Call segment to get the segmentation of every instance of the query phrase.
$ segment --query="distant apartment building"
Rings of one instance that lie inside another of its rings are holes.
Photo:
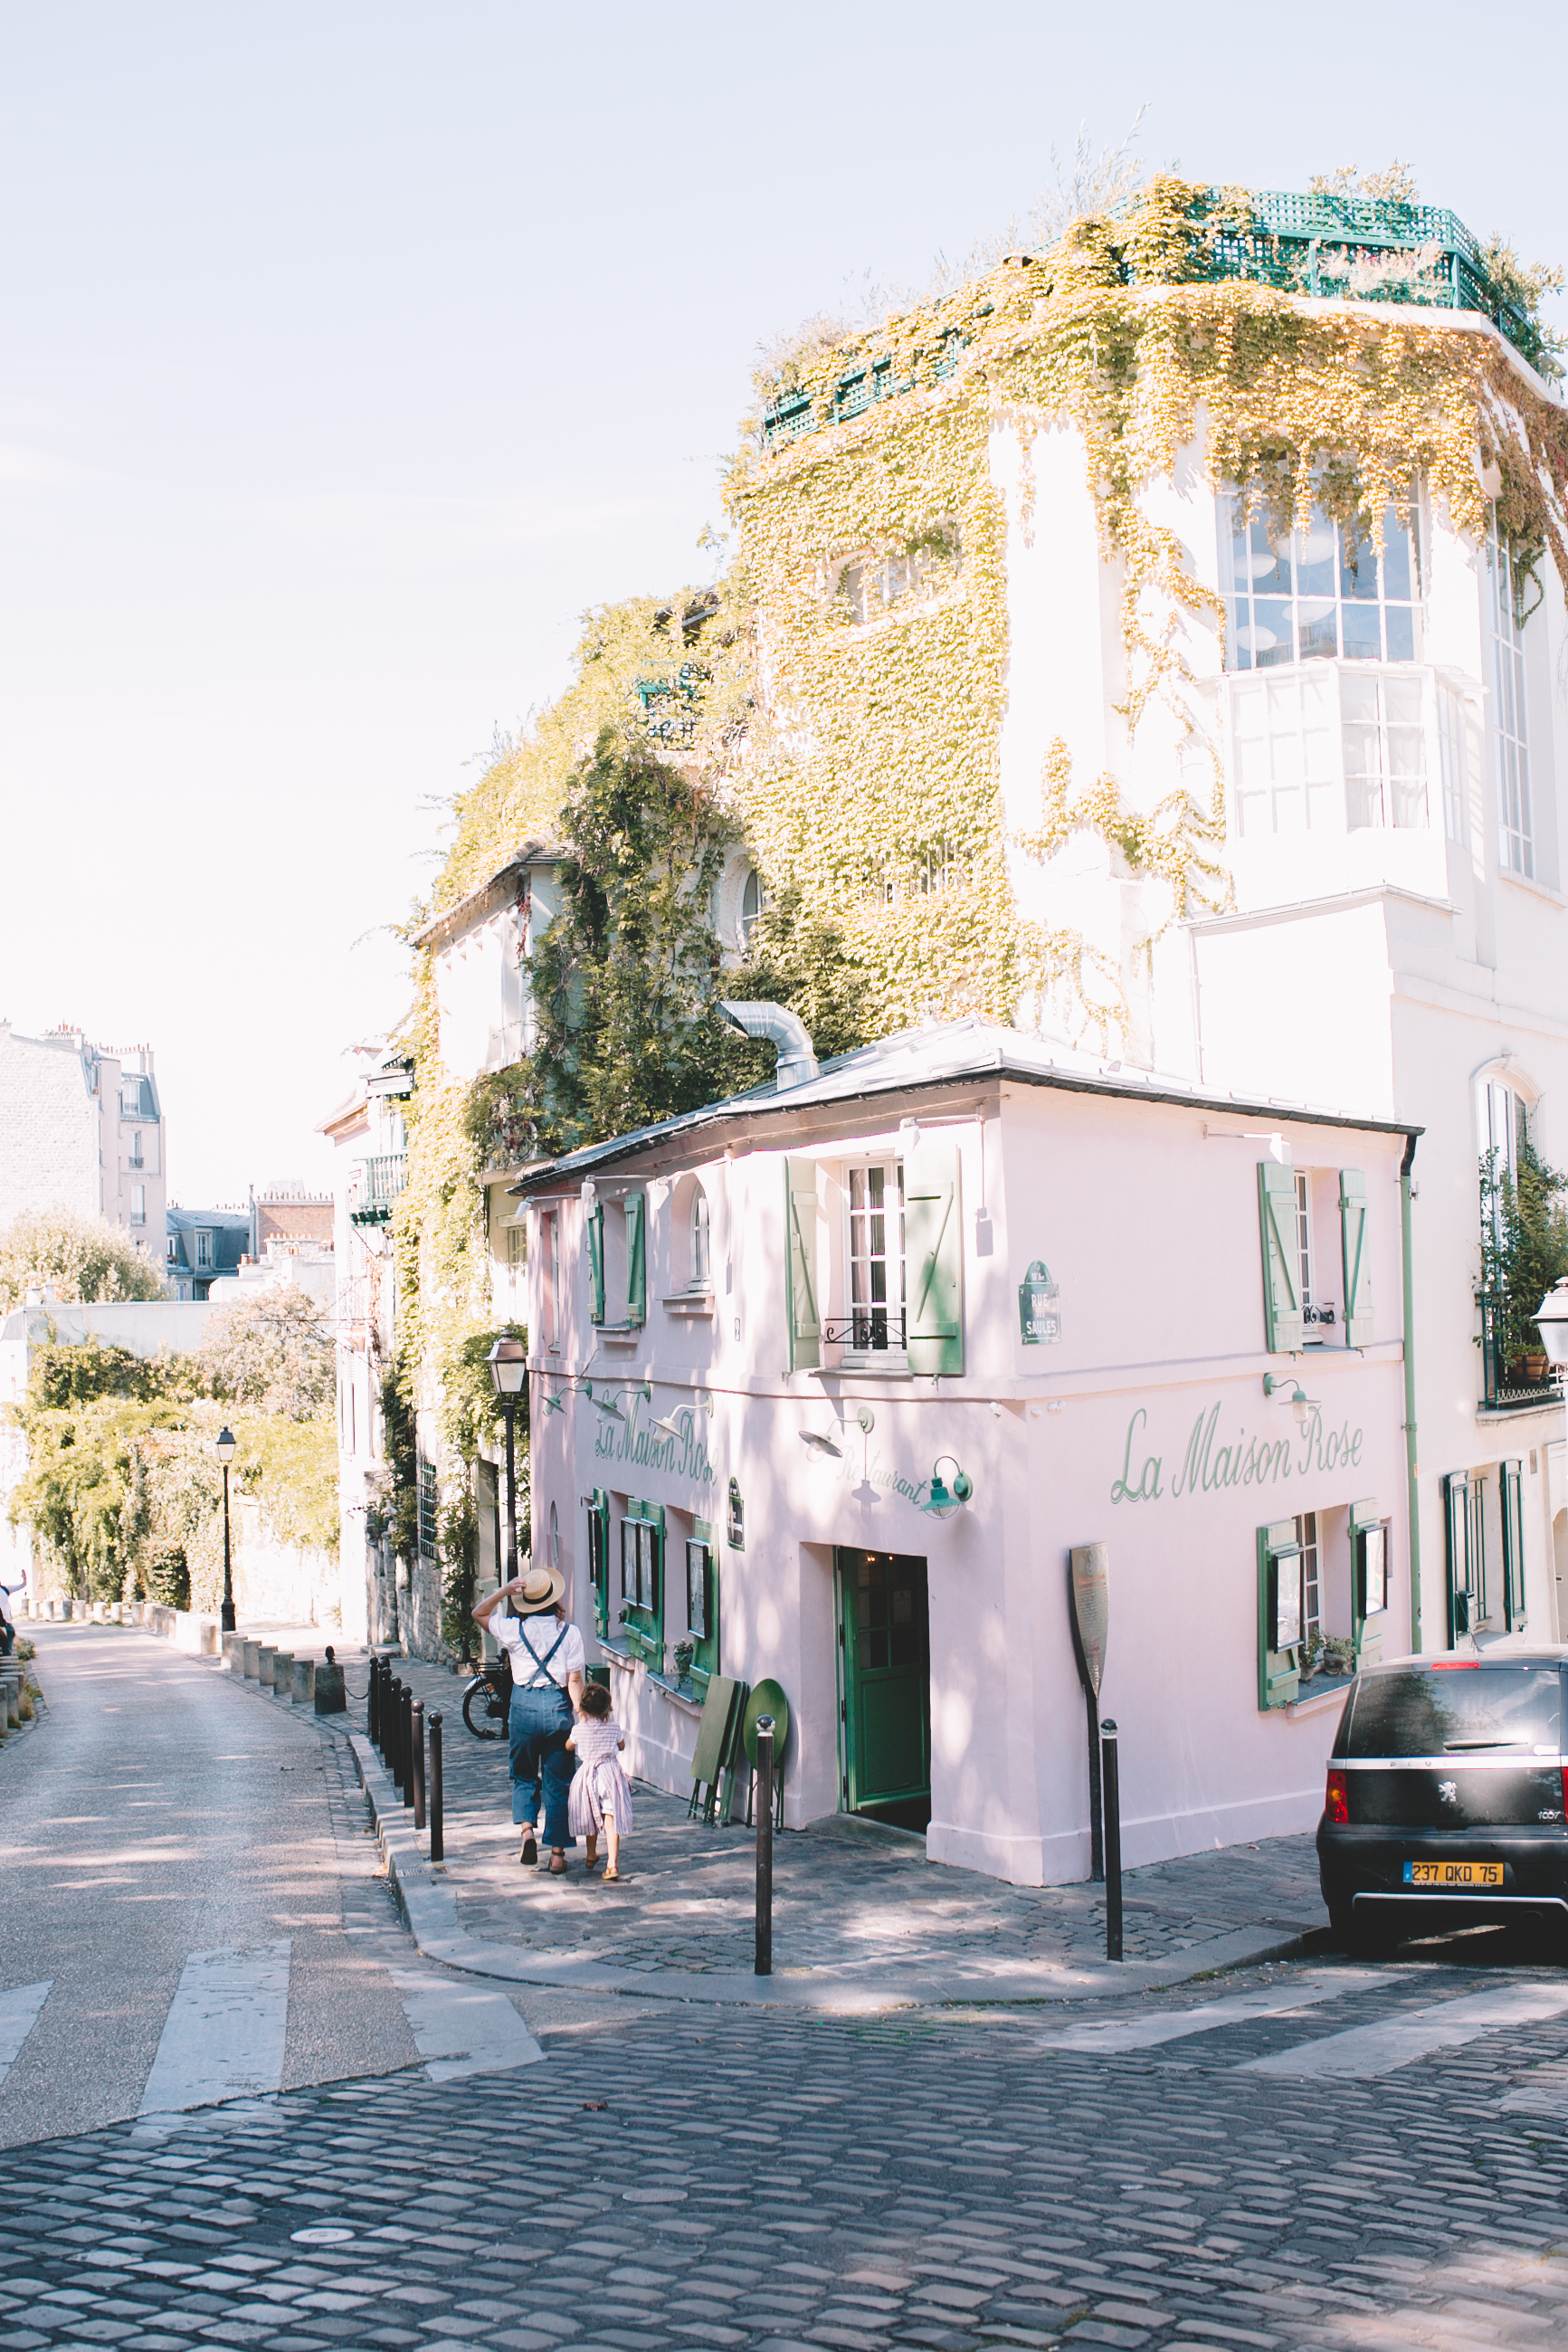
[[[99,1047],[79,1030],[64,1025],[40,1037],[25,1036],[0,1020],[0,1228],[25,1212],[60,1208],[118,1223],[160,1265],[165,1260],[166,1137],[151,1046]]]
[[[235,1275],[242,1265],[250,1263],[252,1219],[248,1205],[190,1210],[172,1204],[168,1210],[164,1271],[171,1298],[204,1301],[215,1278]]]

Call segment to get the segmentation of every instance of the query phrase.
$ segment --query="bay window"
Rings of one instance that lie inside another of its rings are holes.
[[[1418,617],[1416,549],[1413,531],[1390,501],[1382,517],[1383,551],[1379,553],[1366,518],[1346,526],[1314,506],[1309,528],[1277,535],[1265,516],[1247,517],[1234,493],[1221,501],[1220,533],[1221,583],[1227,608],[1227,668],[1235,671],[1271,668],[1315,659],[1407,663],[1416,661]]]

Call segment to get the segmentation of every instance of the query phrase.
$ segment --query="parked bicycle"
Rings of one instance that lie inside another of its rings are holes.
[[[496,1663],[482,1667],[473,1677],[465,1690],[462,1711],[465,1727],[479,1739],[492,1739],[507,1738],[512,1685],[509,1656],[505,1653]]]

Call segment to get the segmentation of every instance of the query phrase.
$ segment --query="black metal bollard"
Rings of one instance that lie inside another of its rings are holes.
[[[761,1714],[757,1719],[757,1769],[758,1778],[755,1975],[767,1976],[772,1974],[772,1865],[774,1731],[774,1717]]]
[[[405,1808],[412,1808],[413,1801],[413,1696],[411,1685],[401,1685],[400,1689],[400,1741],[402,1771],[399,1784]]]
[[[367,1687],[367,1737],[372,1748],[378,1745],[378,1662],[372,1653]]]
[[[433,1712],[430,1722],[430,1858],[433,1863],[444,1861],[444,1829],[442,1737],[443,1717],[440,1710]]]
[[[1123,1958],[1123,1911],[1120,1832],[1117,1725],[1108,1717],[1102,1724],[1102,1766],[1106,1901],[1106,1958],[1120,1962]]]
[[[424,1722],[423,1703],[416,1698],[412,1703],[411,1719],[412,1798],[413,1812],[413,1827],[417,1832],[425,1827],[425,1780]]]
[[[386,1758],[387,1769],[395,1788],[401,1792],[402,1783],[401,1736],[402,1728],[402,1684],[398,1678],[392,1677],[384,1695],[388,1711],[388,1738]]]
[[[391,1675],[390,1663],[384,1658],[378,1658],[374,1664],[377,1696],[377,1747],[384,1766],[390,1762],[391,1730],[389,1717]]]

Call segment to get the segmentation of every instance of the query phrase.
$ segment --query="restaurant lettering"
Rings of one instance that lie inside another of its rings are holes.
[[[1198,1412],[1178,1462],[1167,1480],[1166,1454],[1149,1450],[1147,1411],[1138,1408],[1128,1422],[1122,1470],[1111,1486],[1112,1504],[1180,1497],[1232,1487],[1276,1486],[1290,1478],[1360,1465],[1364,1432],[1346,1423],[1325,1430],[1320,1407],[1313,1404],[1304,1432],[1285,1435],[1273,1429],[1249,1436],[1243,1425],[1232,1436],[1221,1433],[1219,1402]]]

